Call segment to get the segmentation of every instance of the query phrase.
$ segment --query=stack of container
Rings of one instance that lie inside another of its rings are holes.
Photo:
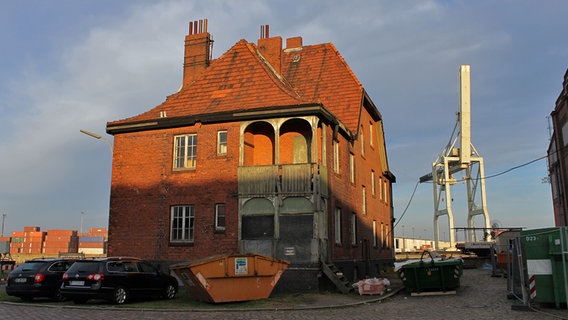
[[[88,233],[80,234],[79,235],[78,252],[83,253],[89,255],[98,255],[106,253],[106,246],[108,238],[108,228],[89,228]]]
[[[106,251],[106,242],[104,236],[93,236],[85,235],[79,237],[78,252],[86,254],[104,254]]]
[[[87,236],[96,236],[103,237],[105,241],[107,241],[108,235],[108,228],[90,228],[88,234],[84,234]]]
[[[43,248],[42,253],[48,254],[71,253],[77,253],[78,245],[78,236],[76,230],[48,230],[45,239]]]
[[[42,231],[41,232],[39,227],[29,226],[24,228],[24,232],[12,232],[12,242],[10,246],[10,251],[16,253],[22,253],[37,254],[42,253],[42,249],[44,240],[46,233]]]
[[[24,238],[24,233],[23,231],[21,232],[12,232],[12,235],[10,245],[10,253],[19,253],[23,252]]]
[[[108,228],[93,228],[89,229],[88,233],[80,234],[75,230],[56,230],[40,231],[40,227],[24,227],[24,231],[12,232],[11,242],[9,248],[11,253],[38,254],[78,253],[91,254],[106,254],[106,243],[108,236]]]

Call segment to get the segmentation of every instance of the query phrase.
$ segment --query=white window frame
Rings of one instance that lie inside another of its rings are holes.
[[[567,146],[568,144],[568,121],[561,125],[561,132],[564,145],[565,146]]]
[[[335,244],[340,245],[342,244],[342,228],[341,223],[342,217],[341,208],[335,208]]]
[[[374,126],[372,122],[370,122],[369,127],[369,144],[372,148],[373,146],[373,142],[374,144],[373,138],[374,134],[373,130],[374,132]]]
[[[376,182],[375,171],[373,170],[371,170],[371,186],[372,196],[376,196]]]
[[[351,222],[351,243],[353,246],[357,245],[357,218],[356,213],[352,213]]]
[[[386,179],[384,179],[382,180],[383,184],[382,189],[383,194],[382,198],[384,202],[388,203],[388,183]]]
[[[385,248],[385,226],[383,222],[381,222],[380,229],[381,227],[380,233],[381,243],[381,247]]]
[[[339,173],[340,171],[340,148],[339,141],[335,140],[333,140],[333,157],[334,155],[333,164],[333,168],[335,173]]]
[[[217,155],[226,155],[227,153],[227,132],[226,130],[222,130],[217,132]]]
[[[387,224],[385,224],[385,232],[384,247],[386,248],[390,248],[390,238],[389,233],[390,235],[389,225]]]
[[[218,231],[225,231],[226,229],[226,205],[223,203],[219,203],[215,205],[215,230]],[[220,220],[224,221],[221,225]]]
[[[363,125],[361,125],[360,134],[360,141],[361,155],[364,156],[365,154],[365,149],[364,134],[364,130]]]
[[[377,247],[378,246],[378,242],[377,225],[377,221],[375,220],[372,221],[373,240],[373,247]]]
[[[188,134],[184,135],[179,135],[174,137],[174,154],[173,165],[174,169],[195,169],[196,165],[197,149],[197,134]]]
[[[171,209],[170,234],[170,242],[181,243],[192,243],[194,240],[195,210],[194,205],[181,205],[177,206],[172,206]]]
[[[366,192],[366,188],[363,184],[362,189],[362,200],[361,209],[363,214],[366,215],[367,213],[367,201]]]
[[[349,153],[349,158],[350,176],[350,181],[353,185],[355,182],[355,157],[353,153]]]

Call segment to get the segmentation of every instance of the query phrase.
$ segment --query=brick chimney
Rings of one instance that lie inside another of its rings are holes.
[[[269,25],[261,26],[260,37],[258,41],[258,49],[261,54],[268,62],[272,66],[276,73],[281,74],[282,45],[282,39],[280,36],[269,38]]]
[[[183,73],[183,87],[186,88],[204,73],[205,69],[209,66],[211,58],[211,51],[213,40],[211,40],[211,36],[207,31],[207,19],[203,20],[189,22],[189,33],[185,38],[184,70]]]

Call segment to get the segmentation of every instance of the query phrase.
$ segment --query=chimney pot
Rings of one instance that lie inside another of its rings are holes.
[[[183,75],[183,87],[186,87],[196,80],[205,70],[209,66],[210,62],[212,42],[210,34],[207,31],[207,18],[206,20],[193,21],[189,23],[189,33],[185,38],[184,70]]]

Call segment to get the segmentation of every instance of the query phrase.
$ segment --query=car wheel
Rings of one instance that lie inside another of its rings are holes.
[[[177,292],[177,290],[176,286],[172,284],[168,284],[164,290],[164,295],[162,296],[166,299],[174,299]]]
[[[66,299],[61,293],[59,289],[58,289],[51,297],[52,300],[60,302],[65,301]]]
[[[128,297],[128,292],[125,287],[119,286],[117,287],[116,287],[113,293],[112,302],[115,304],[123,304],[127,301]]]

